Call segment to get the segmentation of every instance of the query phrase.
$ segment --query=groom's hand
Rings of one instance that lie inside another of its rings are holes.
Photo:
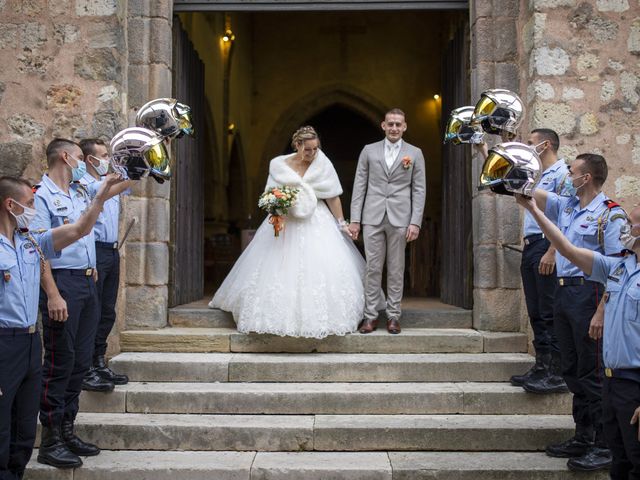
[[[356,222],[351,222],[348,227],[351,237],[353,240],[357,240],[358,237],[360,232],[360,223]]]
[[[407,227],[406,238],[407,242],[411,242],[417,239],[419,235],[420,230],[418,226],[411,224]]]

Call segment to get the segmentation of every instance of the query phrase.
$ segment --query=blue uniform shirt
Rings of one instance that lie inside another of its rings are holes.
[[[564,159],[560,159],[543,172],[537,188],[550,192],[562,194],[564,181],[568,173],[568,167]],[[525,210],[523,233],[524,237],[536,234],[541,234],[542,232],[540,228],[529,211]]]
[[[28,234],[16,232],[14,238],[15,247],[7,237],[0,235],[0,328],[25,328],[35,325],[37,319],[40,282],[40,258],[39,254],[32,241],[37,242],[44,256],[48,258],[56,257],[58,255],[53,248],[52,232],[48,230],[43,233],[33,233]]]
[[[609,210],[605,203],[606,197],[601,191],[585,208],[581,209],[578,197],[562,197],[553,193],[548,194],[546,204],[545,215],[556,224],[573,245],[608,255],[619,254],[624,249],[619,239],[620,233],[620,227],[626,223],[626,216],[621,207],[615,207]],[[583,272],[556,251],[556,268],[558,277],[574,277],[583,276]],[[601,234],[603,241],[601,245],[599,238]],[[620,219],[620,214],[625,217]]]
[[[640,302],[640,268],[636,255],[629,255],[623,258],[617,257],[607,257],[595,252],[590,280],[606,283],[606,292],[605,315],[603,339],[603,359],[605,367],[615,369],[640,368],[640,313],[638,309]]]
[[[29,227],[33,230],[47,230],[64,224],[76,222],[90,203],[90,197],[86,189],[77,183],[72,183],[69,188],[69,195],[60,190],[47,175],[43,175],[40,187],[35,194],[35,207],[38,213]],[[96,264],[95,243],[93,229],[89,234],[63,249],[60,256],[51,260],[51,269],[78,269],[95,268]]]
[[[104,204],[103,210],[99,215],[94,228],[94,232],[95,240],[100,242],[115,243],[118,239],[118,228],[120,205],[120,199],[118,194],[107,200]],[[88,173],[79,181],[86,186],[92,199],[94,197],[102,184],[102,181],[97,180]]]

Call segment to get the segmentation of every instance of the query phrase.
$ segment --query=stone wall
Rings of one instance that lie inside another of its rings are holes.
[[[32,180],[39,180],[45,166],[44,151],[47,143],[56,136],[78,139],[90,136],[108,138],[125,125],[124,106],[126,49],[122,6],[115,0],[0,0],[0,63],[4,66],[0,74],[0,173],[24,176]]]
[[[629,209],[640,202],[640,133],[637,128],[638,108],[640,98],[640,2],[636,0],[530,0],[523,24],[522,50],[523,54],[522,71],[527,87],[524,98],[528,104],[530,128],[547,127],[556,129],[561,136],[561,152],[569,161],[579,153],[593,152],[603,154],[609,164],[609,178],[604,187],[605,192]]]

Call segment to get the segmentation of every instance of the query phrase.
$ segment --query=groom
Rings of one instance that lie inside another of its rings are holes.
[[[365,295],[365,306],[364,319],[360,326],[360,333],[366,334],[376,330],[378,322],[377,304],[381,287],[382,273],[386,256],[387,274],[387,329],[390,334],[401,333],[400,320],[405,262],[405,244],[418,238],[425,202],[426,185],[424,157],[420,149],[403,141],[402,137],[407,128],[404,111],[395,108],[387,112],[381,126],[386,138],[379,142],[366,145],[360,154],[352,193],[350,233],[354,239],[358,237],[362,223],[366,258]]]

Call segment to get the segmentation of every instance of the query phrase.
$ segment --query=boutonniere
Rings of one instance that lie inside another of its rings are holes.
[[[408,156],[406,156],[402,158],[402,165],[405,170],[409,169],[412,165],[412,159]]]

